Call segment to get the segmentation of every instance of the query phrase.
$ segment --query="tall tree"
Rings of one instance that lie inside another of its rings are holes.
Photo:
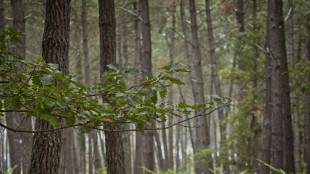
[[[310,174],[310,96],[309,92],[306,96],[306,102],[307,112],[305,116],[305,137],[306,143],[305,141],[306,147],[306,152],[305,156],[306,156],[305,160],[307,165],[306,172],[306,174]],[[310,33],[310,29],[309,18],[308,21],[307,19],[308,23],[307,29],[308,33],[307,40],[308,38],[307,45],[307,58],[308,64],[310,61],[310,36],[309,31]],[[308,87],[310,87],[310,77],[309,73],[307,78],[308,82]]]
[[[141,4],[142,31],[143,50],[142,59],[142,75],[146,76],[150,76],[152,73],[152,61],[151,56],[152,58],[151,37],[151,26],[149,16],[149,7],[148,0],[139,0],[140,6]],[[152,171],[154,171],[155,167],[154,145],[154,141],[153,136],[154,138],[154,132],[152,131],[147,131],[145,132],[144,157],[144,167]],[[151,123],[151,127],[155,127],[155,123]]]
[[[213,30],[211,13],[210,6],[210,0],[205,0],[206,12],[207,17],[208,33],[209,47],[209,51],[211,62],[211,81],[215,83],[214,84],[216,95],[221,96],[222,96],[222,91],[219,78],[216,71],[215,67],[217,66],[218,62],[217,58],[216,60],[215,50],[214,37]],[[220,134],[221,142],[223,143],[226,139],[226,127],[224,122],[224,112],[222,108],[219,108],[218,111],[218,116],[220,121]],[[223,169],[225,173],[231,173],[227,170],[229,170],[229,166],[227,164],[223,164]],[[213,89],[213,86],[210,87]]]
[[[106,71],[108,71],[107,66],[108,65],[116,62],[116,24],[115,13],[114,0],[99,0],[99,17],[100,39],[100,76]],[[122,133],[118,131],[114,132],[105,131],[106,145],[106,157],[107,173],[110,174],[116,174],[114,173],[124,174],[126,173],[125,168],[124,155],[122,139]],[[107,124],[104,126],[108,129],[120,129],[120,125],[116,124],[115,126]]]
[[[134,8],[137,14],[136,18],[135,19],[135,52],[134,67],[139,70],[141,70],[141,40],[142,26],[142,22],[140,19],[141,9],[141,5],[142,4],[138,3],[138,8],[136,3],[134,3]],[[135,152],[134,169],[134,173],[143,173],[143,169],[141,168],[143,165],[143,147],[144,137],[143,137],[141,132],[136,131],[136,137],[135,146],[136,150]],[[135,76],[135,84],[140,84],[140,80],[139,76]]]
[[[194,101],[195,105],[198,105],[206,103],[205,102],[203,77],[202,76],[201,57],[199,41],[198,36],[198,29],[196,13],[196,9],[195,0],[189,0],[190,12],[191,29],[192,33],[192,42],[193,58],[191,63],[193,63],[194,69],[191,69],[194,71],[195,75],[195,80],[196,85],[194,86],[193,87]],[[205,114],[205,107],[200,107],[197,112],[198,115],[202,115],[196,121],[196,125],[198,126],[196,136],[196,148],[201,150],[207,148],[209,144],[209,130],[206,117]],[[206,173],[204,174],[210,173],[209,167],[213,166],[212,165],[208,166],[199,167],[198,163],[195,167],[195,169],[196,173],[200,174],[201,173]]]
[[[271,76],[272,86],[272,99],[271,138],[271,155],[270,164],[275,167],[279,168],[283,168],[286,163],[286,158],[283,162],[284,155],[282,150],[286,150],[288,143],[288,138],[289,136],[287,130],[283,129],[289,129],[287,123],[288,116],[286,115],[288,111],[290,116],[290,105],[288,105],[286,100],[290,103],[290,98],[288,93],[290,92],[288,82],[288,78],[287,61],[285,45],[284,21],[283,16],[283,4],[282,0],[269,0],[268,3],[267,31],[267,44],[266,42],[268,53],[266,58],[271,60],[272,72]],[[276,173],[275,171],[271,171],[272,173]],[[294,165],[294,159],[292,162]]]
[[[176,9],[176,4],[171,4],[173,5],[171,13],[172,17],[171,30],[171,36],[169,47],[170,45],[169,56],[170,60],[170,64],[171,66],[174,62],[175,42],[176,19],[175,15]],[[168,161],[168,169],[174,169],[174,165],[173,148],[174,147],[173,140],[174,140],[173,133],[173,128],[171,128],[168,130],[169,150]],[[173,84],[171,83],[168,90],[168,99],[171,105],[173,102]],[[173,119],[173,115],[169,115],[168,121],[168,125],[172,125]]]
[[[63,72],[66,76],[69,73],[68,68],[69,35],[70,9],[70,0],[47,0],[46,5],[45,24],[42,43],[43,59],[48,62],[59,64],[59,70]],[[33,140],[33,146],[31,158],[31,167],[29,173],[32,174],[54,174],[58,173],[61,147],[61,131],[53,131],[55,132],[43,133],[35,133]],[[49,122],[42,120],[37,119],[36,122],[35,129],[38,130],[53,129],[54,127]]]
[[[0,0],[0,34],[2,34],[2,32],[4,29],[4,7],[3,0]]]
[[[22,163],[24,172],[28,171],[30,166],[30,160],[32,144],[32,134],[22,133],[13,133],[9,131],[8,135],[10,140],[10,149],[11,161],[12,167],[17,164],[17,169],[14,170],[14,173],[16,173],[21,169],[20,164]],[[11,0],[11,4],[13,16],[13,26],[18,32],[25,33],[26,29],[24,11],[23,5],[21,0]],[[31,118],[27,117],[24,113],[11,113],[7,116],[11,115],[12,118],[8,118],[8,125],[13,125],[17,123],[19,128],[30,129],[32,128],[31,122]],[[13,51],[17,54],[22,55],[20,56],[25,57],[26,53],[26,37],[21,35],[21,39],[24,44],[16,44]],[[22,67],[18,67],[19,71],[23,71]],[[19,143],[20,140],[23,143]],[[15,140],[12,142],[11,140]]]

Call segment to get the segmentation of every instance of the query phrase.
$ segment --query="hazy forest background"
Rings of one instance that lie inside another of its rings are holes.
[[[263,174],[274,173],[310,173],[310,2],[306,0],[100,0],[7,0],[0,0],[1,66],[0,73],[1,121],[0,134],[0,173],[25,174],[141,174],[145,173],[181,174],[200,173],[209,174],[258,173]]]

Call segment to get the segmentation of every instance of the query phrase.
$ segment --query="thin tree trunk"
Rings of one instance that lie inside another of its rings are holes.
[[[162,131],[162,136],[163,146],[164,150],[165,158],[164,157],[165,163],[163,164],[163,168],[161,168],[165,171],[168,170],[168,163],[167,165],[168,157],[168,145],[167,138],[166,129],[165,129],[163,130]],[[162,122],[162,127],[165,127],[165,122]]]
[[[164,160],[162,154],[162,150],[161,146],[162,147],[160,139],[159,134],[156,130],[154,133],[154,137],[156,142],[157,151],[158,163],[160,169],[164,169]]]
[[[180,126],[177,126],[176,129],[176,142],[175,140],[176,154],[175,160],[176,166],[176,171],[178,172],[180,169],[180,152],[179,154],[180,148],[180,130],[181,132]],[[178,120],[180,120],[179,118]]]
[[[100,137],[99,135],[100,139],[100,140],[102,155],[103,162],[104,164],[105,154],[105,144],[104,137],[104,133],[100,131]],[[105,164],[102,165],[105,166]]]
[[[281,31],[283,36],[280,38],[279,43],[283,42],[284,45],[282,47],[284,54],[282,57],[282,62],[283,66],[281,66],[281,83],[283,89],[282,94],[282,102],[283,126],[283,153],[284,157],[283,160],[284,170],[288,173],[295,173],[294,156],[294,141],[292,123],[291,105],[290,90],[289,81],[288,62],[286,54],[285,45],[285,32],[283,28],[283,31]],[[293,54],[293,45],[289,44],[289,56],[291,59],[294,55]],[[293,33],[292,29],[288,29],[290,30],[289,35],[289,40],[292,41]],[[293,7],[291,10],[290,17],[288,18],[293,18]],[[288,23],[293,22],[293,19],[290,19]],[[283,11],[282,13],[282,19],[283,17]],[[284,23],[283,26],[284,27]]]
[[[74,174],[73,156],[73,152],[74,154],[72,147],[73,147],[72,144],[73,130],[74,132],[73,128],[68,128],[70,129],[65,129],[63,132],[62,141],[63,143],[62,152],[60,153],[64,154],[60,157],[64,159],[62,159],[62,163],[64,163],[64,170],[66,173],[70,173]]]
[[[213,83],[214,81],[216,95],[221,96],[222,96],[222,92],[219,79],[216,72],[215,67],[217,66],[218,62],[215,56],[214,38],[213,31],[212,20],[210,8],[210,0],[206,0],[205,2],[206,6],[207,22],[208,26],[208,32],[209,48],[209,52],[211,60],[211,76]],[[218,109],[218,115],[220,122],[220,132],[221,142],[223,143],[226,139],[226,126],[224,125],[225,123],[223,122],[225,118],[224,117],[224,112],[222,108]],[[223,171],[226,173],[230,173],[229,171],[229,167],[227,164],[223,164]],[[213,88],[212,85],[211,88]]]
[[[293,122],[294,138],[293,137],[294,145],[294,151],[293,151],[295,159],[294,164],[296,174],[297,173],[301,172],[301,166],[300,151],[299,132],[299,122],[298,109],[296,104],[298,100],[297,99],[296,92],[295,90],[291,92],[292,100],[292,104],[293,102],[292,108],[293,106],[293,111],[292,115],[294,120]],[[289,60],[292,66],[293,65],[296,58],[295,59],[294,50],[294,26],[293,19],[294,9],[293,0],[289,0],[288,3],[289,10],[290,12],[288,20],[288,50]]]
[[[89,174],[93,174],[93,147],[92,149],[93,145],[91,135],[91,133],[89,133],[88,136],[88,172]]]
[[[139,0],[139,2],[141,6],[142,12],[141,10],[142,26],[142,35],[143,47],[142,68],[142,75],[145,76],[150,76],[152,73],[152,65],[151,58],[152,54],[151,43],[151,26],[149,16],[149,9],[148,0]],[[155,163],[154,152],[154,141],[153,136],[154,132],[152,131],[146,131],[145,133],[144,160],[144,167],[152,171],[156,170],[154,165]],[[150,127],[155,128],[155,123],[151,123]]]
[[[89,63],[88,48],[88,36],[87,31],[88,33],[87,26],[87,15],[86,0],[82,0],[82,22],[83,40],[83,44],[84,62],[85,80],[85,84],[88,85],[90,84],[90,67]]]
[[[74,170],[75,174],[79,174],[80,171],[78,170],[82,167],[79,164],[79,155],[80,157],[78,149],[77,137],[75,133],[73,133],[72,142],[74,143],[73,146],[73,158]]]
[[[136,132],[135,148],[136,152],[135,150],[134,170],[134,173],[143,173],[143,169],[141,168],[143,165],[143,146],[144,138],[141,133],[142,132]],[[134,66],[137,70],[141,70],[141,39],[142,27],[141,22],[137,16],[135,19],[135,37],[136,35],[135,44],[135,55]],[[139,2],[138,6],[138,10],[137,8],[137,4],[135,2],[134,5],[134,9],[137,13],[139,17],[140,16],[141,12],[141,5]],[[135,76],[135,84],[140,84],[140,80],[139,76]]]
[[[102,168],[102,163],[99,151],[99,144],[98,144],[99,142],[98,141],[97,130],[92,130],[91,133],[91,138],[93,141],[94,158],[94,167],[96,171],[97,171]]]
[[[171,12],[172,16],[172,22],[171,37],[169,55],[170,60],[170,64],[171,66],[174,62],[174,58],[175,40],[175,25],[176,21],[175,17],[176,5],[173,4],[173,8]],[[168,169],[174,169],[174,165],[173,148],[174,145],[173,140],[174,140],[173,133],[173,128],[169,128],[171,129],[168,129],[169,151],[168,165]],[[173,85],[171,82],[169,87],[168,94],[168,99],[171,105],[172,105],[173,101]],[[173,121],[173,115],[169,115],[168,121],[168,125],[171,125]],[[172,74],[171,75],[172,77]]]
[[[194,69],[196,80],[196,84],[194,88],[193,89],[194,97],[194,101],[195,105],[205,104],[205,100],[202,74],[201,61],[201,56],[199,43],[198,36],[198,28],[197,24],[196,11],[195,0],[189,0],[191,25],[192,37],[193,45],[192,43],[193,53],[193,59]],[[196,119],[197,125],[200,128],[197,128],[196,143],[197,149],[201,150],[207,148],[209,144],[209,128],[208,126],[206,117],[203,116]],[[209,168],[213,165],[209,165],[199,166],[199,164],[195,164],[195,169],[196,173],[200,174],[201,173],[206,173],[204,174],[210,173],[210,172]],[[200,107],[197,112],[198,115],[204,115],[205,113],[205,107]]]
[[[194,71],[194,65],[192,60],[191,49],[191,45],[189,41],[189,36],[188,29],[186,25],[186,21],[185,6],[185,0],[181,0],[180,3],[180,13],[182,25],[182,28],[183,32],[185,41],[186,55],[189,67],[192,71],[190,74],[190,80],[191,82],[193,95],[195,95],[195,91],[194,90],[196,85],[195,80],[196,82],[196,79]],[[191,141],[194,154],[196,151],[196,144],[195,144],[193,132],[192,132],[190,128]],[[188,123],[190,126],[190,121]]]

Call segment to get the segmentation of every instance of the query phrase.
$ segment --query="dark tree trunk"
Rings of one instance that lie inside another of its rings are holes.
[[[284,171],[288,173],[295,173],[294,156],[294,140],[293,133],[292,120],[291,107],[290,88],[289,81],[288,62],[286,54],[285,43],[285,35],[284,24],[282,24],[283,28],[280,29],[281,37],[279,41],[281,44],[282,49],[283,53],[284,52],[282,57],[281,55],[282,61],[283,66],[282,64],[280,71],[281,71],[281,83],[283,91],[282,92],[282,104],[283,124],[283,153],[284,157],[283,159]],[[293,52],[288,54],[291,58],[293,56]],[[289,45],[289,51],[292,51],[293,47],[291,49]],[[289,37],[290,39],[290,35],[294,33],[289,33]],[[283,19],[283,11],[282,13],[282,17]],[[292,10],[290,15],[292,15]],[[281,8],[283,7],[278,7]],[[283,20],[284,23],[284,18]],[[292,18],[291,21],[292,23]]]
[[[4,9],[3,0],[0,0],[0,34],[2,34],[2,32],[4,29]]]
[[[283,104],[286,104],[285,106],[290,108],[286,103],[282,103],[284,98],[289,90],[283,83],[288,83],[288,78],[284,78],[283,71],[287,72],[287,61],[285,64],[286,56],[285,43],[284,24],[283,13],[282,6],[283,8],[282,0],[269,0],[268,3],[267,31],[267,50],[269,50],[267,55],[267,59],[271,59],[272,73],[271,77],[272,85],[272,104],[271,133],[271,155],[270,164],[277,168],[284,168],[283,157],[284,159],[283,151],[286,145],[283,146],[284,143],[288,143],[283,141],[284,140],[283,136],[287,137],[283,130],[287,117],[283,112]],[[284,100],[290,100],[289,97]],[[271,171],[272,173],[276,173],[275,171]],[[290,151],[294,151],[291,148]],[[287,75],[289,73],[284,73]],[[294,161],[291,162],[294,163]]]
[[[115,15],[114,0],[99,0],[99,16],[100,38],[100,76],[106,71],[108,71],[107,65],[114,63],[116,63],[116,22]],[[126,174],[125,168],[124,153],[122,139],[122,132],[113,132],[105,131],[106,149],[106,156],[107,174]],[[108,129],[120,129],[120,125],[113,126],[106,123],[105,128]]]
[[[42,44],[43,54],[43,59],[48,62],[59,64],[59,69],[66,75],[68,75],[68,69],[69,63],[68,59],[69,43],[69,33],[70,11],[70,0],[47,0],[46,5],[45,25]],[[32,151],[31,162],[30,174],[54,174],[58,173],[59,167],[60,156],[61,146],[61,131],[53,131],[55,132],[42,133],[38,133],[34,134]],[[35,129],[38,130],[52,129],[55,127],[51,125],[46,121],[37,119]]]
[[[307,112],[305,116],[305,140],[306,147],[305,157],[306,155],[305,161],[307,165],[306,170],[306,174],[310,174],[310,96],[308,93],[306,96],[306,102]],[[308,31],[307,35],[308,33],[307,39],[308,37],[307,48],[307,58],[308,64],[310,61],[310,24],[308,23]],[[310,86],[310,76],[309,74],[307,78],[308,82],[308,86]],[[309,23],[309,20],[308,21]]]
[[[152,62],[151,55],[152,57],[151,40],[151,26],[149,16],[149,9],[148,0],[139,0],[140,6],[141,4],[142,31],[143,50],[142,63],[142,75],[145,76],[150,76],[152,73]],[[156,170],[155,169],[154,146],[154,138],[153,140],[154,132],[152,131],[146,131],[145,133],[144,154],[143,153],[144,159],[144,167],[152,171]],[[150,127],[155,128],[155,124],[153,123],[152,122]]]

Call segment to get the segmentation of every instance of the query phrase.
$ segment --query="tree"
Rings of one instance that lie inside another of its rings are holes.
[[[69,33],[70,11],[70,0],[47,0],[46,5],[45,24],[42,44],[43,58],[46,62],[56,63],[59,64],[59,70],[63,72],[66,76],[68,73],[68,62],[69,40]],[[31,157],[31,165],[29,173],[32,174],[53,174],[58,173],[61,148],[61,136],[62,134],[60,130],[55,131],[47,133],[35,133],[33,140],[33,149]],[[54,127],[48,121],[44,120],[37,119],[35,124],[35,129],[40,130],[53,129]],[[55,86],[59,87],[60,83]]]
[[[290,108],[284,100],[283,100],[285,95],[285,100],[290,100],[290,98],[286,96],[289,91],[288,84],[288,78],[284,76],[289,74],[283,75],[283,72],[287,72],[287,65],[285,43],[284,23],[283,14],[283,4],[282,0],[269,0],[268,3],[267,38],[267,42],[266,43],[268,52],[267,55],[267,59],[271,60],[271,65],[272,69],[271,73],[272,89],[272,107],[271,116],[272,114],[271,123],[271,155],[270,164],[277,168],[283,168],[285,164],[283,160],[284,155],[283,155],[287,141],[286,140],[288,135],[284,133],[284,128],[288,129],[286,122],[287,117],[284,113],[285,106]],[[271,86],[267,86],[267,88],[271,88]],[[274,170],[272,173],[276,173]]]
[[[141,50],[141,45],[142,21],[140,20],[141,10],[141,5],[142,4],[138,3],[138,9],[136,3],[134,3],[134,8],[136,12],[137,15],[135,19],[135,51],[134,68],[138,69],[136,70],[141,70],[141,57],[142,59]],[[143,147],[144,137],[143,137],[141,132],[136,132],[136,148],[134,164],[134,173],[143,173],[143,169],[141,168],[143,165]],[[140,80],[139,76],[135,76],[135,84],[140,84]]]
[[[149,7],[148,0],[139,0],[140,6],[141,4],[142,32],[143,53],[142,56],[142,75],[145,76],[151,76],[152,74],[152,58],[151,37],[151,26],[149,16]],[[155,167],[154,145],[154,141],[153,137],[154,132],[152,131],[146,131],[145,135],[144,150],[144,158],[143,156],[144,162],[144,167],[152,171],[154,171]],[[154,128],[155,124],[151,122],[151,128]]]
[[[116,62],[116,25],[114,4],[114,0],[99,0],[99,16],[100,38],[100,75],[102,76],[104,72],[108,70],[107,64],[108,65]],[[118,173],[121,174],[126,174],[125,168],[124,155],[122,139],[122,132],[109,132],[105,131],[106,143],[106,155],[107,173],[110,174]],[[117,125],[112,125],[108,123],[104,126],[108,129],[116,129],[116,130],[120,129],[120,125],[116,124]]]
[[[196,15],[196,11],[195,0],[189,0],[190,12],[191,29],[192,33],[192,45],[193,57],[192,61],[194,62],[188,62],[194,64],[194,69],[191,70],[195,72],[195,78],[196,82],[195,86],[192,87],[194,98],[194,102],[196,106],[205,103],[204,89],[204,85],[203,81],[201,63],[201,56],[199,43],[198,38],[198,28]],[[196,120],[196,124],[199,128],[197,129],[196,138],[196,149],[200,149],[201,150],[207,148],[209,144],[209,130],[206,117],[201,117]],[[197,173],[204,173],[206,174],[210,172],[209,170],[209,166],[203,166],[203,168],[198,167],[199,165],[198,163],[195,167],[196,174]],[[198,111],[197,112],[198,115],[205,115],[205,107],[200,107]]]

